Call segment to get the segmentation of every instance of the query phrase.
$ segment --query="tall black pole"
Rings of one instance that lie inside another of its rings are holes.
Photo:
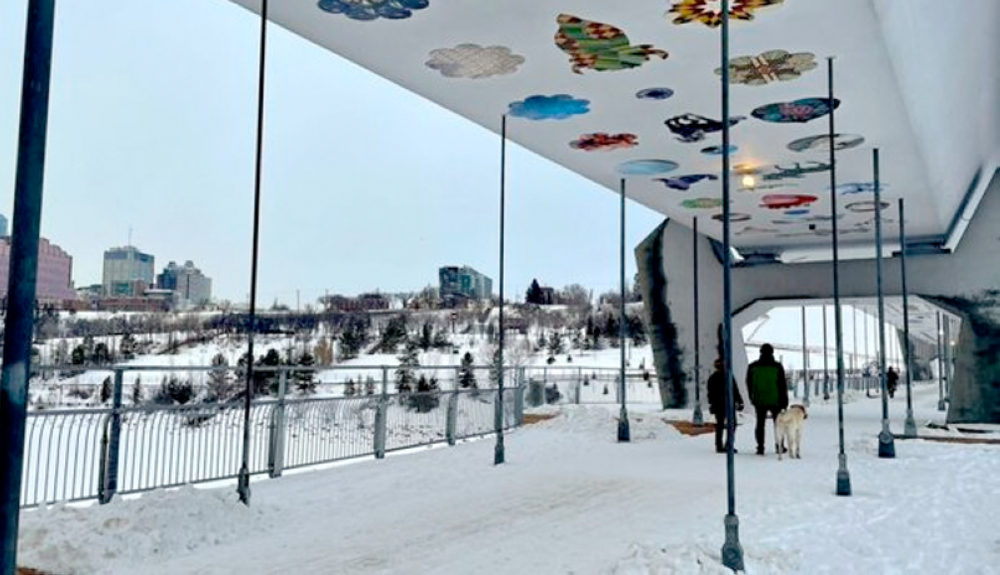
[[[506,150],[506,113],[501,118],[500,188],[499,255],[499,320],[498,373],[498,385],[495,427],[496,431],[496,438],[494,458],[494,465],[504,464],[505,460],[503,425],[504,391],[504,356],[505,334],[504,311],[504,280],[505,262],[504,258],[505,238],[505,172]]]
[[[731,282],[730,205],[730,147],[729,70],[729,0],[722,0],[721,61],[722,131],[722,163],[723,243],[723,343],[727,437],[727,514],[724,519],[725,531],[725,541],[721,551],[723,564],[734,571],[744,571],[743,551],[738,534],[739,521],[736,513],[734,441],[735,425],[735,410],[733,388],[732,351]]]
[[[809,376],[809,366],[807,328],[807,320],[806,307],[802,305],[801,312],[802,329],[803,371],[803,390],[804,402],[808,407],[809,401],[809,388],[811,383]]]
[[[618,431],[618,442],[630,442],[630,431],[626,401],[626,323],[625,304],[626,290],[625,247],[626,184],[624,177],[620,181],[620,301],[619,339],[620,343],[620,392],[621,404]]]
[[[26,420],[26,405],[30,365],[43,187],[55,4],[53,0],[28,0],[25,47],[22,81],[21,104],[6,318],[5,323],[2,373],[0,377],[0,575],[15,575]]]
[[[823,400],[829,400],[830,396],[829,391],[829,381],[828,356],[828,336],[827,313],[827,307],[825,303],[821,306],[822,316],[823,342],[823,379],[822,383],[823,387]]]
[[[879,373],[882,410],[882,429],[879,435],[878,457],[883,458],[895,458],[894,436],[891,432],[888,414],[888,401],[885,332],[885,318],[882,273],[882,230],[879,160],[879,151],[877,147],[873,151],[874,191],[875,207],[877,295],[879,330]]]
[[[254,336],[256,329],[256,307],[261,197],[265,83],[268,0],[262,0],[261,8],[258,77],[255,178],[254,191],[254,206],[251,263],[247,368],[244,395],[243,444],[242,462],[238,477],[238,494],[241,502],[249,506],[250,500],[250,477],[249,464],[251,435],[250,430],[250,414],[253,391],[254,367]]]
[[[832,232],[833,278],[835,316],[835,341],[837,357],[837,391],[839,438],[839,464],[836,476],[836,494],[842,496],[851,496],[851,486],[845,449],[843,409],[844,375],[841,307],[840,302],[838,229],[837,213],[835,123],[833,102],[834,94],[834,81],[833,58],[828,56],[828,97],[831,104],[829,118],[829,142],[830,176],[831,184],[830,188]]]
[[[700,347],[700,320],[699,287],[698,244],[698,218],[694,216],[692,228],[693,260],[693,300],[694,328],[694,360],[695,364],[694,371],[695,403],[692,424],[700,425],[704,423],[700,391],[701,386]]]

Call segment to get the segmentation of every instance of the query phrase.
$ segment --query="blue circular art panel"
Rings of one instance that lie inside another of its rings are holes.
[[[616,170],[619,174],[633,176],[656,175],[671,172],[679,167],[678,163],[668,160],[648,159],[642,160],[634,160],[621,163],[617,166]]]
[[[415,10],[420,10],[429,7],[429,0],[319,0],[317,6],[323,11],[334,14],[342,14],[350,19],[362,21],[372,21],[380,18],[391,19],[403,19],[410,18]]]
[[[653,88],[647,88],[636,93],[636,98],[650,100],[665,100],[673,96],[674,92],[672,89],[664,87],[657,87]]]
[[[701,152],[708,155],[722,155],[724,150],[723,146],[720,145],[716,146],[712,146],[701,149]],[[732,155],[738,152],[738,146],[734,145],[730,145],[728,148],[729,154]]]

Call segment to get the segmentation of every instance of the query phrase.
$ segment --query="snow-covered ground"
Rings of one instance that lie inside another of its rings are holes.
[[[661,419],[690,413],[632,413],[632,444],[616,444],[615,408],[603,406],[546,407],[560,414],[554,419],[513,432],[506,439],[507,464],[493,466],[493,439],[300,473],[274,481],[254,480],[251,508],[238,503],[232,486],[157,492],[103,506],[61,506],[22,513],[19,563],[60,573],[257,573],[628,574],[726,574],[719,561],[726,501],[725,457],[714,453],[711,435],[683,437]],[[753,455],[752,414],[737,433],[737,509],[748,574],[934,573],[997,574],[1000,546],[994,518],[1000,513],[998,447],[896,440],[897,459],[877,459],[880,401],[854,396],[845,408],[847,453],[854,493],[852,497],[836,497],[837,435],[835,403],[812,403],[801,460],[778,461],[771,451],[764,457]],[[936,409],[937,386],[921,385],[914,395],[918,424],[944,419]],[[900,393],[891,403],[892,429],[900,432],[905,401]]]

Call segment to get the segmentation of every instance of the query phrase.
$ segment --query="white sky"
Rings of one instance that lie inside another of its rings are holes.
[[[192,260],[213,280],[216,297],[244,301],[249,291],[258,26],[256,17],[224,0],[78,0],[58,3],[42,233],[74,256],[74,282],[79,286],[100,282],[103,250],[127,243],[131,227],[133,244],[155,256],[157,273],[171,260]],[[294,305],[298,288],[303,304],[325,293],[412,290],[436,283],[439,265],[468,264],[498,280],[498,205],[499,137],[275,26],[270,28],[258,302],[267,306],[276,298]],[[583,284],[599,292],[618,287],[618,200],[616,195],[513,145],[508,148],[506,294],[518,299],[534,277],[548,285]],[[12,211],[26,2],[0,3],[0,81],[0,212],[9,217]],[[640,205],[628,206],[628,278],[635,273],[631,250],[663,218]]]

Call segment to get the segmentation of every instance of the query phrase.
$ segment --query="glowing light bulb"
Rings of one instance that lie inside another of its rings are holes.
[[[751,189],[755,187],[755,178],[751,175],[744,175],[741,180],[743,187]]]

